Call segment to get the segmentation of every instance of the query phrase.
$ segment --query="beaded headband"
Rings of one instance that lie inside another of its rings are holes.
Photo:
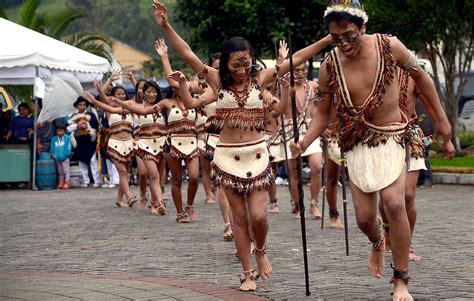
[[[325,17],[329,14],[335,12],[344,12],[349,14],[360,18],[364,20],[364,24],[368,22],[368,16],[364,9],[363,5],[357,0],[333,0],[329,5],[325,11],[324,13],[324,17]]]

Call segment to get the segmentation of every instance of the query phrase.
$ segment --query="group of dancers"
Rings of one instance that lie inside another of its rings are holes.
[[[98,83],[99,101],[87,92],[83,95],[89,102],[107,112],[111,131],[107,151],[119,171],[120,181],[116,204],[121,207],[138,206],[144,209],[147,200],[141,188],[142,198],[133,197],[128,186],[127,169],[132,153],[136,152],[139,169],[148,180],[151,194],[150,211],[163,215],[167,210],[163,199],[164,161],[168,163],[172,177],[172,198],[176,208],[178,224],[197,220],[197,213],[193,206],[198,185],[199,161],[203,169],[203,180],[208,202],[212,202],[213,184],[225,223],[224,239],[233,239],[243,269],[240,290],[256,291],[257,279],[268,279],[273,273],[267,254],[268,212],[279,212],[274,181],[276,162],[286,160],[289,169],[290,191],[295,217],[299,217],[296,159],[299,155],[307,156],[310,168],[311,216],[321,217],[317,202],[320,189],[323,160],[320,138],[328,144],[327,175],[327,195],[332,228],[342,228],[336,203],[336,189],[342,161],[347,165],[358,226],[373,244],[368,263],[370,274],[381,278],[384,267],[384,253],[389,241],[394,261],[393,270],[394,300],[413,300],[408,290],[410,242],[416,218],[414,199],[417,172],[423,165],[426,140],[418,126],[414,106],[414,98],[419,95],[443,138],[446,157],[453,157],[454,149],[450,141],[451,130],[433,84],[410,51],[398,39],[386,35],[366,33],[367,15],[359,1],[336,1],[328,6],[323,19],[330,34],[292,55],[295,78],[296,121],[291,119],[290,88],[287,74],[291,67],[286,44],[281,41],[276,66],[269,68],[260,68],[251,44],[243,37],[234,37],[225,42],[220,52],[213,55],[208,64],[204,64],[168,22],[168,13],[165,5],[158,1],[153,2],[154,19],[180,57],[197,73],[191,80],[179,71],[173,71],[164,41],[160,39],[154,44],[163,64],[165,74],[174,94],[160,101],[160,89],[154,82],[140,81],[136,84],[137,98],[128,100],[113,94],[107,96]],[[331,44],[336,46],[323,61],[319,73],[319,84],[306,80],[307,68],[304,63]],[[182,199],[182,171],[181,160],[185,162],[189,178],[186,205]],[[295,144],[292,133],[293,122],[297,123],[302,139]],[[382,220],[377,219],[378,195]],[[253,269],[252,254],[255,258],[257,269]],[[386,235],[380,231],[383,224]],[[124,195],[129,203],[122,201]]]

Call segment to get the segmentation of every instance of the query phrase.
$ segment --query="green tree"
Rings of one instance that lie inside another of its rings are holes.
[[[71,8],[52,13],[48,13],[40,12],[41,0],[25,0],[20,9],[19,19],[18,23],[26,27],[67,43],[71,45],[92,53],[106,58],[110,61],[111,58],[108,51],[112,44],[108,38],[98,33],[90,32],[81,32],[73,34],[65,34],[73,22],[87,15],[81,10]],[[3,10],[4,15],[6,15]]]
[[[326,7],[325,1],[317,0],[298,0],[291,1],[278,0],[274,1],[252,0],[178,0],[176,9],[177,19],[182,20],[188,32],[190,45],[207,56],[212,53],[220,50],[224,42],[233,36],[242,36],[249,40],[259,56],[274,57],[275,53],[275,46],[279,40],[287,38],[289,27],[293,32],[293,48],[296,50],[314,42],[325,34],[326,30],[322,22],[323,14]]]
[[[453,131],[453,142],[458,152],[461,150],[457,132],[458,116],[458,102],[467,81],[466,73],[470,70],[473,57],[474,37],[474,16],[472,12],[474,8],[474,0],[450,0],[440,1],[418,0],[397,0],[387,1],[367,0],[366,5],[369,16],[368,28],[374,31],[386,32],[395,35],[409,47],[417,51],[426,52],[433,68],[434,74],[433,79],[441,100],[445,108],[447,116],[450,121]],[[438,73],[444,74],[444,80],[440,77]],[[438,61],[441,65],[441,70],[438,70]]]

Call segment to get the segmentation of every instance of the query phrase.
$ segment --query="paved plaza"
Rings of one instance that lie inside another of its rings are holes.
[[[166,216],[155,216],[146,211],[119,208],[114,205],[116,191],[111,189],[80,188],[61,191],[0,190],[0,300],[59,300],[78,299],[97,300],[144,299],[161,300],[255,300],[268,298],[278,300],[323,299],[330,300],[353,299],[390,299],[391,254],[386,254],[386,271],[382,279],[372,279],[367,270],[367,258],[370,248],[368,240],[357,228],[352,203],[348,205],[349,221],[350,256],[345,256],[344,231],[320,227],[320,221],[308,218],[306,222],[307,230],[311,297],[305,296],[300,224],[290,213],[288,187],[278,186],[278,194],[282,213],[269,215],[268,255],[274,270],[271,280],[257,282],[258,290],[255,294],[245,294],[238,291],[241,266],[235,257],[233,243],[222,240],[223,222],[217,204],[204,204],[204,192],[200,186],[195,206],[200,220],[191,224],[176,224],[173,202],[168,199],[168,210]],[[417,190],[418,219],[413,240],[414,248],[423,260],[409,265],[413,277],[410,283],[411,291],[416,299],[474,299],[474,228],[472,220],[474,209],[474,185],[438,185],[434,188]]]

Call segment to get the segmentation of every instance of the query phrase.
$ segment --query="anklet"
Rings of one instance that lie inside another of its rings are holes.
[[[394,272],[393,276],[390,282],[391,283],[393,284],[396,280],[401,280],[406,284],[404,285],[408,285],[408,283],[411,277],[410,276],[407,269],[402,270],[404,271],[399,271],[395,269],[394,265],[391,262],[391,265],[390,265]]]
[[[380,249],[382,245],[384,242],[384,236],[382,235],[379,236],[381,237],[377,240],[373,242],[371,241],[372,244],[374,249],[378,251],[380,251]]]
[[[329,210],[329,214],[330,218],[338,219],[337,218],[339,217],[339,213],[337,209],[334,209],[330,208]]]

